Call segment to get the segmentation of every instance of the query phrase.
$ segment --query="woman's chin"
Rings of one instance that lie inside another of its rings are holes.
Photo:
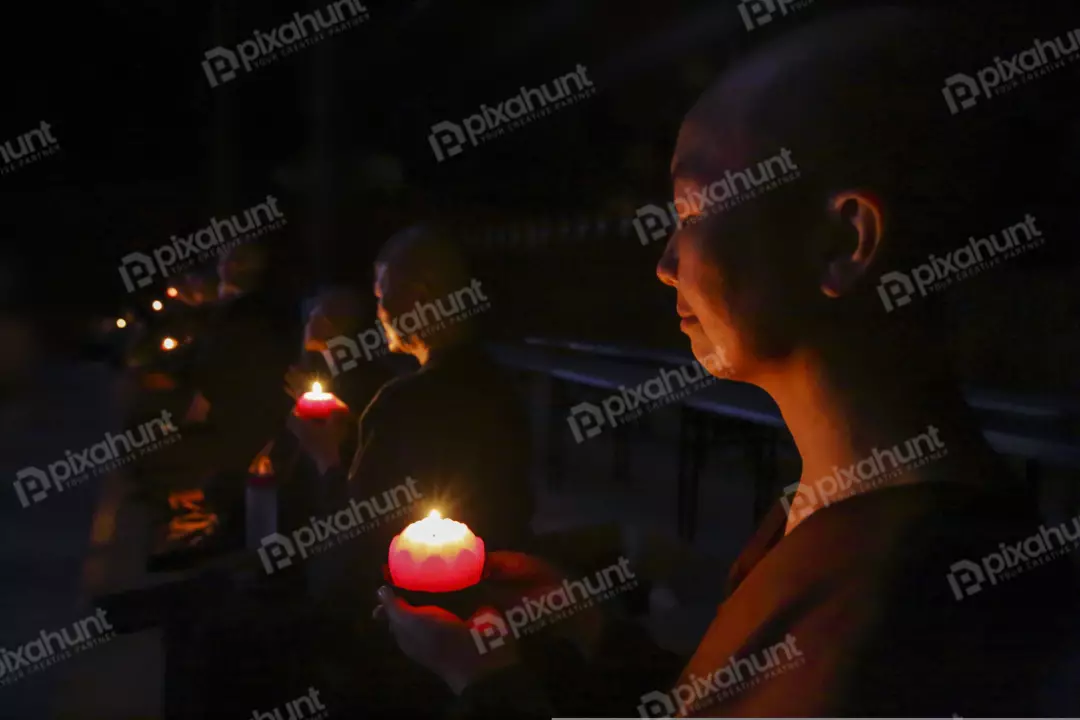
[[[728,352],[723,348],[709,342],[707,338],[701,337],[692,339],[691,346],[692,353],[697,361],[714,377],[726,379],[734,379],[735,369]]]

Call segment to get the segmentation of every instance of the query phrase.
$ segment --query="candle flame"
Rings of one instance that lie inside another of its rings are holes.
[[[174,298],[178,296],[179,292],[176,287],[169,287],[166,291],[167,297]]]
[[[438,512],[433,510],[427,517],[411,524],[404,529],[403,536],[413,542],[433,546],[439,546],[463,540],[471,532],[465,524],[441,517]]]
[[[161,301],[155,300],[152,304],[152,309],[155,311],[160,311],[163,309],[163,305]]]
[[[176,348],[178,343],[173,337],[167,337],[162,340],[161,347],[164,351],[169,351]]]
[[[116,326],[121,329],[125,328],[127,324],[126,320],[123,318],[118,318],[116,321]]]
[[[311,392],[318,394],[323,392],[321,383],[317,382],[312,382]]]

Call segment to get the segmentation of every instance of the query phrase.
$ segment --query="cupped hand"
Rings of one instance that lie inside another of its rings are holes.
[[[327,419],[319,421],[303,419],[294,414],[288,418],[287,425],[303,449],[313,459],[321,474],[341,464],[340,448],[348,430],[348,419],[344,413],[333,413]]]
[[[378,593],[379,604],[375,614],[385,617],[400,649],[409,658],[437,675],[457,694],[485,675],[517,663],[519,659],[512,638],[493,649],[477,639],[471,625],[444,609],[432,606],[417,607],[396,596],[389,587],[381,587]],[[472,617],[490,616],[495,610],[485,607]]]
[[[488,554],[486,560],[485,596],[490,605],[476,612],[466,622],[440,607],[415,607],[397,597],[389,587],[381,588],[375,615],[386,618],[401,650],[411,659],[438,675],[457,693],[485,674],[519,661],[516,643],[517,632],[527,629],[514,624],[522,618],[531,618],[536,607],[551,607],[545,597],[561,589],[566,595],[565,576],[551,564],[537,557],[515,552],[496,551]],[[545,625],[543,631],[573,642],[586,657],[597,647],[603,627],[603,616],[597,607],[582,600],[577,608]]]

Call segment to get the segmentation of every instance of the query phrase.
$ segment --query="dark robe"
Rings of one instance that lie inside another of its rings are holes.
[[[215,441],[208,449],[212,456],[209,465],[219,472],[244,474],[252,460],[266,444],[280,433],[294,403],[284,391],[284,374],[296,356],[299,339],[299,316],[291,305],[267,292],[256,291],[217,304],[192,375],[191,383],[209,402],[211,407],[208,419]]]
[[[874,491],[816,512],[785,537],[783,512],[772,512],[733,570],[731,595],[724,603],[670,696],[689,698],[693,687],[696,706],[686,714],[704,716],[982,716],[1039,714],[1039,703],[1065,644],[1076,639],[1071,626],[1078,609],[1070,559],[1061,555],[1077,548],[1080,524],[1066,524],[1064,535],[1039,532],[1044,526],[1034,509],[1005,496],[996,496],[958,485],[929,483]],[[1054,547],[1038,554],[1039,541],[1028,541],[1032,567],[991,583],[982,560],[1033,536]],[[979,565],[984,577],[980,584],[971,564]]]

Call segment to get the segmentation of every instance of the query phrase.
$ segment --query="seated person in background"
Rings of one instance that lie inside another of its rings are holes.
[[[303,335],[304,358],[302,364],[291,366],[285,379],[287,393],[295,399],[311,389],[312,382],[318,380],[325,391],[330,391],[350,408],[347,417],[334,418],[335,428],[342,433],[339,453],[341,457],[352,457],[358,448],[358,417],[370,403],[381,387],[394,376],[381,358],[345,365],[334,359],[331,349],[342,341],[355,342],[363,327],[371,322],[370,315],[363,312],[364,303],[355,291],[347,287],[335,287],[322,290],[308,316]],[[334,504],[342,502],[342,489],[318,482],[319,472],[310,457],[301,455],[299,463],[287,470],[296,478],[278,501],[288,503],[290,515],[308,524],[311,513],[323,508],[335,510]],[[342,568],[334,556],[313,558],[306,565],[307,582],[311,591],[317,598],[335,587]],[[282,449],[295,447],[296,439],[290,435],[277,445]]]
[[[378,299],[378,316],[391,352],[411,354],[421,365],[415,372],[386,383],[360,416],[359,447],[349,466],[330,427],[296,421],[292,423],[302,446],[308,449],[326,483],[359,501],[377,498],[392,490],[400,501],[410,478],[421,497],[405,511],[349,543],[353,558],[362,563],[368,580],[378,580],[391,538],[407,524],[435,507],[448,517],[468,524],[491,548],[519,546],[530,538],[533,501],[529,478],[530,445],[525,410],[512,382],[488,355],[481,343],[476,314],[486,309],[487,299],[478,281],[471,276],[460,253],[433,228],[413,226],[389,239],[376,261],[375,295]],[[348,507],[343,493],[338,504],[326,510]]]
[[[936,309],[921,297],[888,310],[879,282],[964,245],[968,236],[1009,229],[996,243],[1031,241],[1046,229],[1030,213],[1041,197],[1008,181],[993,168],[1039,157],[1011,147],[1021,97],[993,98],[1010,120],[995,116],[988,105],[950,118],[939,88],[956,67],[978,67],[979,51],[969,64],[959,53],[971,33],[919,13],[891,8],[861,11],[794,31],[739,64],[703,95],[682,124],[671,166],[676,196],[688,212],[666,246],[656,272],[673,289],[681,325],[699,362],[720,351],[731,378],[764,388],[778,404],[802,458],[802,481],[789,490],[790,512],[778,503],[733,569],[729,594],[680,677],[667,688],[628,688],[624,717],[647,711],[657,716],[902,717],[1059,716],[1080,711],[1075,685],[1047,715],[1053,677],[1070,643],[1075,652],[1077,595],[1071,562],[1060,552],[1043,562],[1016,564],[1017,549],[1034,552],[1040,540],[1058,550],[1075,547],[1080,524],[1045,529],[1029,493],[1015,489],[1002,460],[989,447],[949,369]],[[413,608],[385,588],[379,594],[404,653],[436,672],[476,716],[550,715],[518,666],[512,638],[487,654],[478,653],[466,624],[433,608]],[[763,179],[796,171],[800,174],[723,213],[685,200],[711,192],[721,177],[748,186],[746,174]],[[1007,551],[1018,572],[1003,577]]]
[[[217,269],[220,298],[197,341],[197,351],[186,381],[193,395],[183,421],[189,428],[184,440],[159,464],[176,463],[169,478],[154,472],[154,484],[177,492],[205,489],[211,510],[231,510],[238,520],[243,501],[243,479],[256,458],[269,452],[269,444],[283,429],[293,402],[282,386],[282,380],[299,346],[299,319],[296,306],[269,278],[269,252],[262,241],[238,245],[220,258]],[[200,514],[198,493],[185,492],[170,501],[174,508]]]
[[[175,339],[178,344],[176,351],[161,359],[171,359],[177,355],[185,357],[192,351],[197,352],[200,345],[206,338],[208,327],[214,318],[216,309],[217,277],[216,272],[212,274],[190,272],[179,278],[169,287],[177,293],[165,302],[166,309],[151,338],[153,343],[152,350],[155,354],[161,353],[161,342],[166,336]],[[169,362],[171,373],[149,372],[144,376],[143,386],[149,389],[161,389],[190,388],[193,366],[191,362]]]
[[[218,268],[220,301],[206,331],[191,379],[196,394],[186,419],[211,423],[220,439],[213,468],[222,471],[246,471],[252,460],[283,425],[293,402],[283,390],[281,380],[295,355],[299,337],[299,324],[294,303],[268,281],[268,251],[258,242],[249,242],[235,247],[219,259]]]

